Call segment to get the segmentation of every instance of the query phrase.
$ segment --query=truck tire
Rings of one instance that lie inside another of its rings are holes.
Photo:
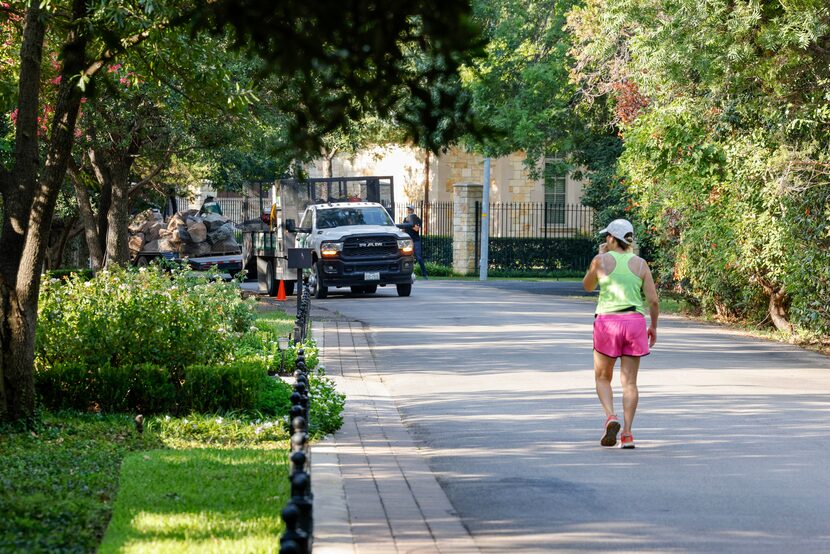
[[[328,295],[328,287],[321,282],[319,268],[320,265],[318,261],[312,267],[309,282],[310,293],[317,299],[325,299]]]
[[[406,297],[410,296],[411,292],[412,286],[411,284],[400,284],[396,285],[398,296],[402,297]]]
[[[267,296],[272,297],[277,295],[277,290],[278,284],[275,278],[275,274],[274,261],[269,259],[266,266],[265,278],[266,286],[266,292]]]
[[[287,296],[290,296],[294,294],[296,281],[292,280],[285,280],[284,283],[285,292]]]
[[[137,260],[135,265],[140,268],[149,266],[150,262],[150,259],[146,256],[139,256]]]
[[[256,257],[253,250],[252,233],[247,233],[243,235],[242,258],[242,268],[247,271],[246,276],[246,280],[257,280],[257,268]]]

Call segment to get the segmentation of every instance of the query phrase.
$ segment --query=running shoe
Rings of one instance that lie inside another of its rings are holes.
[[[617,434],[621,427],[620,423],[615,415],[610,415],[605,422],[605,432],[600,442],[602,446],[608,447],[615,446],[617,441]]]
[[[626,449],[631,449],[635,448],[634,440],[632,434],[628,433],[623,433],[620,438],[621,440],[621,448]]]

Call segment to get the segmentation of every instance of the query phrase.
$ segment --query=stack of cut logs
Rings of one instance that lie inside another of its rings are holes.
[[[129,243],[130,252],[133,257],[140,252],[172,252],[178,256],[191,258],[214,255],[240,253],[240,247],[235,238],[236,225],[227,218],[214,213],[201,214],[196,210],[175,213],[165,224],[161,213],[157,210],[146,210],[133,217],[129,227],[130,236]]]

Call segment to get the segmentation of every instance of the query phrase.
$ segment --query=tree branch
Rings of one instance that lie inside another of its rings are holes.
[[[173,147],[176,141],[172,141],[162,161],[160,161],[154,170],[139,182],[131,186],[128,192],[128,196],[131,197],[146,185],[166,167],[174,151]]]
[[[177,27],[191,20],[198,9],[194,7],[169,20],[165,19],[162,23],[140,32],[125,38],[120,41],[119,47],[105,50],[99,55],[97,59],[89,64],[82,73],[84,77],[91,77],[97,73],[103,66],[112,61],[120,54],[129,49],[145,41],[151,35],[153,31],[161,31]]]

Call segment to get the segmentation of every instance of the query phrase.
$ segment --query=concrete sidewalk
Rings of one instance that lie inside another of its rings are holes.
[[[315,517],[315,553],[347,553],[438,552],[466,553],[479,551],[403,424],[399,413],[377,371],[363,325],[352,321],[315,321],[314,337],[320,349],[320,361],[347,399],[343,428],[334,436],[312,447],[312,473]]]

